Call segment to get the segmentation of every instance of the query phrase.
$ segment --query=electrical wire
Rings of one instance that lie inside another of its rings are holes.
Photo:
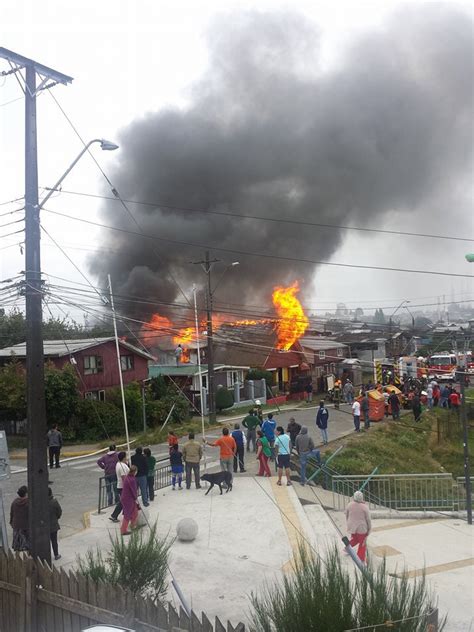
[[[182,206],[171,205],[158,202],[148,202],[124,199],[120,201],[132,204],[155,208],[165,208],[170,210],[196,213],[203,214],[208,214],[241,220],[246,219],[276,223],[281,223],[339,230],[350,230],[374,233],[379,233],[400,236],[407,236],[471,242],[474,238],[421,233],[372,228],[304,221],[296,219],[289,219],[283,218],[241,214],[234,212],[228,212]],[[116,197],[67,190],[61,189],[61,193],[106,200],[117,201]]]
[[[244,256],[276,260],[289,261],[300,263],[308,263],[316,265],[322,265],[355,269],[389,271],[416,274],[423,274],[435,276],[441,276],[463,278],[472,278],[471,274],[452,273],[429,270],[412,269],[383,266],[379,266],[333,262],[261,253],[257,253],[227,248],[177,240],[140,233],[126,229],[103,224],[48,209],[43,208],[43,211],[68,219],[84,223],[105,229],[138,236],[148,240],[162,241],[183,246],[188,246],[206,250],[215,250]]]
[[[125,202],[120,195],[117,189],[112,183],[99,163],[93,154],[87,146],[84,140],[70,118],[62,107],[52,91],[48,89],[48,92],[83,145],[87,148],[88,152],[102,175],[110,187],[112,192],[115,197],[121,204],[124,209],[143,235],[145,234],[142,227],[140,225]],[[169,269],[168,274],[171,279],[190,306],[192,305],[186,296],[177,280],[173,275]],[[156,257],[162,262],[163,260],[160,254],[155,250],[153,251]]]

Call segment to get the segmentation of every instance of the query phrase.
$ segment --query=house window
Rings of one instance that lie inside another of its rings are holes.
[[[319,358],[320,360],[324,360],[326,357],[325,352],[324,350],[320,350],[319,353]]]
[[[103,372],[102,356],[84,356],[84,375],[91,375]]]
[[[343,349],[342,347],[337,349],[337,356],[339,357],[343,357]]]
[[[242,384],[243,380],[243,372],[239,370],[235,371],[228,371],[227,374],[227,387],[229,388],[233,387],[236,383]]]
[[[122,372],[126,371],[131,370],[134,368],[134,359],[133,355],[121,355],[120,358],[121,364],[121,368]]]
[[[203,389],[207,389],[207,375],[202,375],[201,377],[202,383],[202,387]]]
[[[86,400],[103,401],[105,401],[105,390],[100,390],[96,391],[92,391],[86,392],[84,396]]]

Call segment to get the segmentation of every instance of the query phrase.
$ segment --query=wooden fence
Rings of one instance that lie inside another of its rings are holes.
[[[53,568],[24,556],[0,552],[0,632],[79,632],[93,624],[106,624],[131,628],[137,632],[245,632],[245,625],[240,623],[235,627],[228,622],[225,627],[216,616],[214,625],[203,612],[200,619],[193,611],[190,618],[182,608],[177,612],[171,604],[164,606],[143,598],[136,598],[129,592],[117,586],[96,582],[79,574]]]

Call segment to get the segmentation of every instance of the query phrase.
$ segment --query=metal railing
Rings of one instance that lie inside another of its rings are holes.
[[[375,475],[367,482],[367,476],[332,476],[333,503],[336,509],[344,509],[352,496],[365,482],[364,496],[371,509],[386,508],[397,510],[458,510],[465,507],[465,490],[462,479],[454,480],[451,474],[430,473],[426,474]]]
[[[113,485],[106,481],[105,477],[100,477],[99,482],[98,507],[98,513],[111,506],[116,504],[116,496]],[[171,466],[169,462],[169,458],[165,458],[160,460],[157,460],[154,478],[154,489],[157,490],[164,488],[171,485]],[[140,496],[140,488],[138,492]]]

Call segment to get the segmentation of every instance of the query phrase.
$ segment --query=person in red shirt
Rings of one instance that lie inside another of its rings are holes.
[[[171,455],[171,451],[175,448],[173,448],[174,445],[178,445],[179,441],[177,436],[174,431],[170,431],[169,430],[167,439],[168,441],[168,445],[170,453]]]
[[[222,430],[222,436],[213,443],[205,442],[210,446],[220,448],[220,463],[222,471],[227,471],[232,472],[233,466],[233,460],[237,450],[237,446],[233,437],[229,435],[229,429],[225,427]]]
[[[453,391],[449,396],[449,400],[450,406],[452,410],[458,411],[458,410],[460,406],[460,398],[459,394],[455,391]]]

